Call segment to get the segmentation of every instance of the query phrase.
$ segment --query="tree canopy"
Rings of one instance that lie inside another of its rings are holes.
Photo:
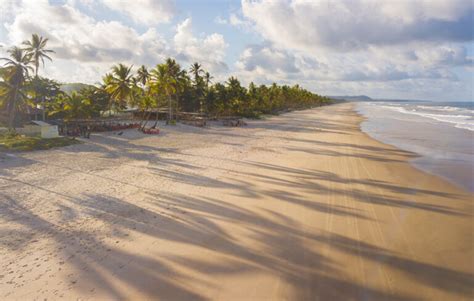
[[[104,75],[100,84],[96,86],[85,85],[82,89],[73,93],[64,93],[59,82],[38,75],[40,64],[44,65],[44,59],[53,60],[50,56],[54,51],[46,48],[48,39],[33,33],[31,40],[23,42],[23,47],[13,47],[7,51],[10,56],[2,59],[4,63],[0,70],[0,110],[9,116],[8,125],[13,128],[16,115],[25,111],[28,106],[42,108],[52,118],[64,118],[68,119],[98,117],[106,112],[119,111],[129,108],[135,108],[147,112],[165,109],[168,113],[168,120],[174,119],[177,112],[193,112],[215,117],[226,116],[238,116],[256,118],[263,114],[276,114],[283,111],[304,109],[331,103],[330,99],[311,92],[297,85],[258,85],[252,82],[247,87],[243,86],[238,78],[232,76],[222,83],[213,81],[213,76],[196,61],[187,69],[183,68],[172,57],[150,69],[142,65],[134,72],[134,67],[120,63],[111,67],[110,72]]]

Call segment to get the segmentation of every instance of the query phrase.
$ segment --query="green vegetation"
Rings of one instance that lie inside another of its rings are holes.
[[[47,139],[43,139],[39,137],[32,137],[20,135],[11,132],[4,134],[0,134],[0,151],[4,150],[7,151],[24,151],[43,150],[50,149],[56,147],[61,147],[79,143],[81,143],[77,140],[65,137]]]
[[[170,58],[150,69],[145,66],[140,66],[135,74],[131,66],[120,64],[112,66],[110,73],[105,74],[100,85],[95,86],[78,84],[64,85],[38,75],[40,64],[44,65],[44,59],[53,60],[49,55],[55,52],[46,48],[48,40],[33,33],[31,40],[23,42],[24,48],[14,47],[8,50],[10,58],[1,58],[6,62],[0,69],[0,119],[7,117],[3,122],[12,130],[20,122],[19,118],[28,108],[39,107],[43,109],[43,119],[50,118],[70,120],[70,119],[98,117],[131,108],[139,109],[147,119],[156,111],[166,109],[169,123],[173,123],[177,112],[193,112],[213,117],[234,116],[257,118],[266,114],[277,114],[284,111],[304,109],[331,103],[329,98],[317,95],[296,85],[292,86],[273,84],[269,86],[252,84],[245,88],[236,77],[230,77],[225,83],[212,83],[213,78],[209,72],[205,71],[199,63],[192,64],[188,71],[180,66],[174,59]],[[158,124],[156,119],[153,129]]]
[[[1,73],[3,79],[0,83],[0,104],[6,112],[8,117],[8,128],[14,128],[15,119],[17,112],[25,110],[27,98],[25,92],[25,83],[28,77],[28,73],[33,69],[29,65],[31,62],[30,55],[22,49],[17,47],[14,47],[8,50],[8,52],[12,58],[3,58],[6,62]]]
[[[24,49],[29,56],[32,64],[34,64],[35,76],[36,78],[38,75],[40,60],[44,67],[44,58],[48,59],[48,60],[52,61],[51,57],[48,56],[48,53],[54,53],[54,51],[46,49],[45,50],[48,39],[40,36],[34,33],[30,41],[27,40],[22,43],[25,45]]]

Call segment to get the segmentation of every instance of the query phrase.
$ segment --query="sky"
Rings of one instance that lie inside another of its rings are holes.
[[[474,69],[474,2],[470,0],[278,0],[233,0],[0,0],[0,55],[4,58],[6,49],[14,45],[19,45],[33,33],[37,33],[49,39],[48,46],[55,51],[52,62],[47,61],[40,74],[63,82],[97,83],[115,63],[125,63],[137,68],[142,64],[151,68],[173,56],[185,69],[197,61],[214,76],[214,81],[224,81],[231,76],[237,76],[245,86],[252,81],[258,84],[298,84],[314,92],[325,95],[368,95],[374,98],[405,99],[422,99],[440,101],[473,101]]]

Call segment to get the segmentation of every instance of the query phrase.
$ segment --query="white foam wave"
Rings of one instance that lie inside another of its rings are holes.
[[[418,105],[417,108],[428,110],[443,111],[453,112],[458,111],[464,111],[465,109],[455,107],[445,106],[428,106]]]
[[[433,110],[434,107],[423,106],[416,106],[419,108],[423,109],[423,107],[427,108],[424,110],[418,110],[414,108],[410,109],[403,107],[391,105],[379,105],[381,107],[396,111],[400,113],[420,116],[421,117],[427,118],[441,122],[447,123],[451,124],[457,128],[471,130],[469,131],[474,131],[474,113],[470,110],[464,109],[456,110],[457,113],[461,113],[460,110],[462,110],[462,114],[456,114],[456,115],[447,113],[450,110],[443,110],[444,114],[438,114],[431,112],[427,112],[427,110]],[[447,108],[452,108],[451,106]]]

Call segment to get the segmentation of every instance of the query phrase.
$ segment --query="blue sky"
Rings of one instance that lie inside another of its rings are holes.
[[[151,67],[171,56],[177,59],[186,69],[193,61],[198,61],[213,74],[216,81],[223,81],[231,75],[238,76],[245,85],[252,81],[259,83],[299,84],[315,92],[326,95],[367,95],[380,98],[445,100],[473,100],[473,47],[474,10],[472,0],[411,0],[389,1],[365,0],[275,0],[271,1],[255,0],[230,1],[148,0],[0,0],[0,51],[3,56],[8,47],[19,44],[34,32],[50,38],[49,46],[56,51],[53,62],[47,62],[42,74],[65,82],[97,83],[113,64],[120,62],[137,66],[144,64]]]

